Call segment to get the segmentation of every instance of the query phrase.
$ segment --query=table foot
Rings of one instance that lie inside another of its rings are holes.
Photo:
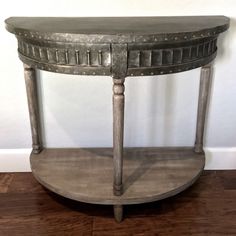
[[[113,207],[114,213],[114,217],[116,221],[120,223],[123,219],[123,206],[121,205],[114,205]]]

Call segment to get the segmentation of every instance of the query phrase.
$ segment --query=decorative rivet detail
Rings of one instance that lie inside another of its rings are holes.
[[[139,73],[133,70],[133,74],[129,76],[162,74],[178,72],[198,67],[200,65],[197,61],[203,58],[203,54],[210,57],[214,53],[216,40],[215,37],[209,37],[206,35],[213,35],[213,32],[202,32],[194,34],[178,35],[173,35],[171,38],[163,36],[159,38],[158,36],[153,36],[152,40],[158,41],[169,40],[180,40],[184,38],[189,40],[195,37],[198,39],[201,37],[208,37],[200,39],[205,42],[197,42],[192,45],[185,46],[177,45],[177,47],[157,48],[152,49],[144,47],[137,52],[137,49],[130,49],[135,51],[136,58],[138,58],[136,67],[140,68]],[[81,47],[81,52],[85,52],[85,55],[81,53],[81,63],[79,63],[79,51],[76,49],[72,49],[66,50],[61,47],[57,48],[53,47],[48,49],[44,46],[40,45],[35,45],[32,43],[21,40],[19,36],[19,49],[22,54],[36,60],[36,61],[45,63],[45,60],[50,60],[48,63],[51,69],[47,66],[41,66],[41,68],[51,71],[55,71],[55,68],[51,67],[50,63],[64,65],[70,62],[72,66],[79,64],[81,64],[80,68],[88,66],[84,62],[84,56],[86,60],[86,51],[88,46],[78,45],[79,49]],[[90,50],[88,50],[88,60],[89,64],[94,65],[99,71],[94,72],[89,69],[87,72],[79,71],[74,72],[74,69],[69,69],[62,67],[58,70],[68,73],[93,75],[98,74],[109,75],[110,71],[106,73],[99,70],[103,68],[108,68],[108,64],[98,68],[100,59],[94,61],[93,55],[93,51],[91,51],[91,55],[89,55]],[[22,36],[27,35],[27,37],[35,38],[49,38],[48,36],[37,33],[32,34],[28,32],[17,32],[18,35],[22,34]],[[185,48],[189,49],[189,54],[182,62],[183,52]],[[94,49],[97,55],[103,54],[99,47]],[[147,71],[142,69],[145,60],[148,60],[147,67]],[[173,58],[174,50],[178,50],[181,52],[177,54],[177,59]],[[193,46],[196,51],[194,58],[191,55],[191,50]],[[146,58],[146,49],[150,53],[148,58]],[[153,74],[153,67],[159,68]],[[128,63],[128,67],[132,69],[133,65]],[[106,53],[110,53],[109,49],[104,49]],[[199,54],[199,51],[206,51],[206,53]],[[156,61],[156,57],[160,57],[160,61]],[[172,67],[173,66],[181,67],[181,69]],[[184,64],[190,65],[187,68]],[[73,57],[70,61],[68,57]],[[156,49],[157,53],[153,53]],[[63,55],[66,59],[64,61]],[[205,61],[207,58],[201,61]],[[161,71],[162,68],[165,71]],[[193,64],[197,66],[192,66]],[[168,51],[168,53],[164,52]]]

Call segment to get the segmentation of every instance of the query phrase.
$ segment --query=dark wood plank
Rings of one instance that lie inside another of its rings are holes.
[[[32,173],[30,172],[26,172],[28,173],[17,173],[11,174],[15,176],[14,177],[8,188],[7,192],[10,193],[31,193],[33,192],[38,193],[45,192],[45,190],[42,185],[38,184],[38,183],[35,178],[32,178]]]
[[[12,182],[9,187],[7,192],[3,194],[0,194],[0,235],[68,235],[92,235],[92,217],[85,213],[83,211],[84,206],[79,204],[76,208],[77,203],[75,202],[67,204],[63,204],[63,198],[57,199],[57,196],[50,193],[39,184],[37,182],[30,173],[16,173]]]
[[[8,191],[9,185],[11,184],[14,174],[12,173],[7,173],[9,174],[4,173],[0,173],[0,193],[4,193]]]
[[[116,223],[113,217],[113,208],[110,206],[94,205],[77,202],[61,197],[46,190],[39,185],[33,178],[31,173],[0,174],[1,179],[5,179],[3,186],[8,186],[5,190],[0,193],[0,235],[27,235],[79,235],[110,236],[114,235],[129,236],[131,235],[146,236],[181,236],[232,236],[236,235],[236,226],[235,222],[236,216],[236,187],[234,183],[236,176],[236,171],[205,171],[194,186],[174,197],[157,202],[145,204],[125,206],[125,219],[120,223]],[[13,177],[9,182],[9,176],[15,175]]]
[[[220,180],[224,188],[224,190],[233,190],[233,192],[236,188],[236,176],[234,172],[235,171],[216,171],[216,174],[217,176]]]

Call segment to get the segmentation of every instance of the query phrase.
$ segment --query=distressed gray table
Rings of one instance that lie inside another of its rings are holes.
[[[114,205],[114,213],[116,221],[122,221],[123,205],[149,202],[159,200],[179,193],[194,183],[201,173],[204,167],[205,161],[203,146],[204,122],[211,75],[211,62],[216,56],[217,48],[216,44],[218,35],[229,27],[229,18],[222,16],[188,16],[181,17],[83,18],[69,18],[15,17],[9,18],[5,21],[7,30],[16,35],[18,42],[18,54],[24,65],[25,76],[33,143],[33,149],[30,159],[32,171],[35,177],[40,183],[56,193],[75,200],[89,203]],[[53,72],[80,75],[110,75],[113,79],[113,148],[99,148],[57,149],[43,148],[41,135],[37,93],[37,85],[35,69],[39,69]],[[128,148],[123,150],[124,108],[124,81],[127,76],[150,76],[173,73],[190,70],[202,66],[201,72],[195,146],[191,147],[165,148]]]

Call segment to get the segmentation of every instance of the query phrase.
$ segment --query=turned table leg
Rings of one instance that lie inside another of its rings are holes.
[[[31,128],[32,139],[32,143],[33,153],[39,153],[42,149],[42,144],[40,128],[39,108],[38,107],[37,86],[36,76],[36,72],[34,68],[24,64],[24,73],[26,88],[28,104]]]
[[[210,64],[207,65],[202,67],[201,70],[200,82],[199,95],[198,106],[197,121],[196,136],[195,145],[195,149],[194,147],[195,152],[199,153],[203,152],[203,142],[204,130],[206,114],[207,105],[210,87],[211,81],[212,65]]]
[[[124,120],[124,99],[125,101],[124,94],[124,79],[113,79],[114,84],[113,87],[113,154],[114,168],[114,172],[113,189],[114,195],[118,195],[116,196],[122,195],[122,179],[123,157],[123,142]]]
[[[124,79],[113,79],[114,84],[113,87],[113,154],[114,170],[113,189],[114,195],[118,196],[122,195],[122,180],[123,158],[123,144],[124,122],[124,99],[125,101],[124,94]],[[114,216],[117,222],[121,222],[123,215],[123,206],[121,205],[114,205]]]

